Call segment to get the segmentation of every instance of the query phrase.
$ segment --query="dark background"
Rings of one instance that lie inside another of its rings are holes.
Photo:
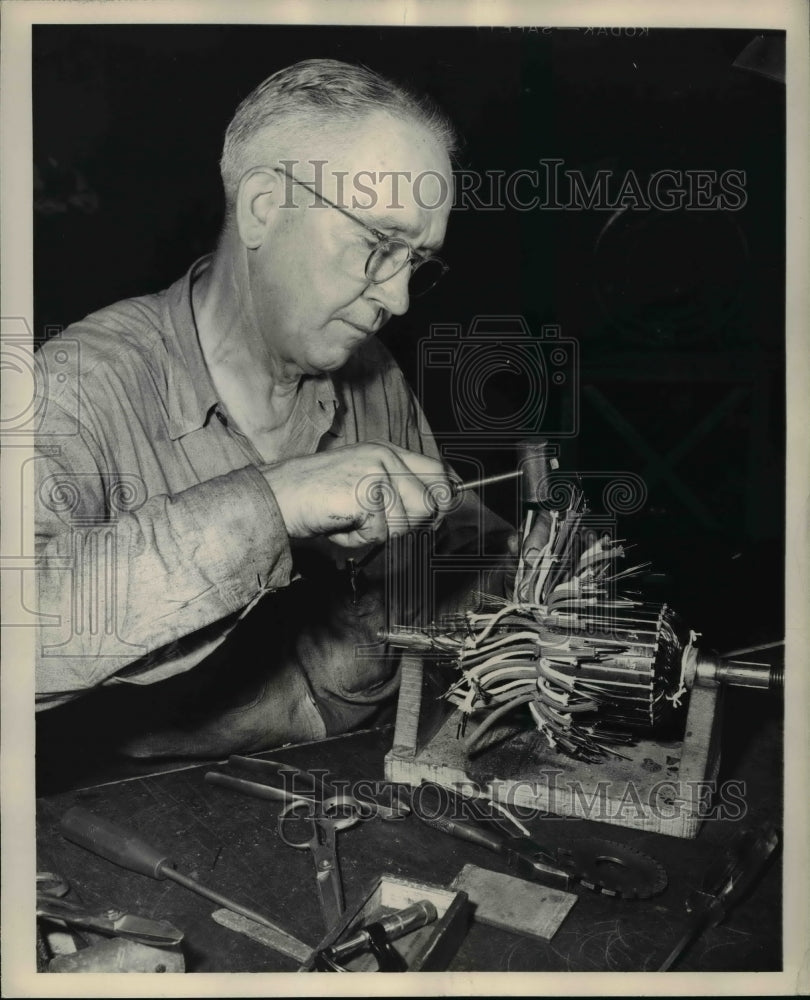
[[[447,111],[465,139],[458,166],[480,171],[536,169],[540,159],[556,158],[587,176],[606,168],[618,179],[633,169],[643,182],[653,170],[744,170],[748,203],[737,212],[579,211],[458,211],[451,220],[444,256],[452,269],[440,287],[382,334],[415,387],[420,377],[419,344],[435,322],[468,328],[475,316],[523,315],[536,340],[547,323],[579,342],[578,434],[558,439],[562,469],[610,475],[624,470],[643,478],[649,492],[642,509],[624,519],[619,533],[636,544],[631,559],[650,559],[660,574],[645,581],[649,597],[667,599],[702,636],[701,647],[723,651],[783,637],[785,99],[783,83],[733,65],[755,31],[659,31],[620,37],[577,30],[435,29],[104,25],[33,27],[35,337],[40,342],[91,311],[121,298],[165,288],[214,245],[222,214],[218,161],[223,133],[239,101],[270,73],[301,58],[330,57],[359,62],[431,94]],[[732,687],[725,698],[721,780],[746,773],[757,814],[780,822],[781,701]],[[37,785],[40,796],[120,777],[123,765],[82,744],[83,730],[69,706],[38,716]],[[744,956],[734,968],[780,968],[778,880],[757,903]],[[682,893],[703,867],[683,851],[692,844],[661,837],[655,851],[672,850],[671,886]],[[436,382],[421,400],[441,442],[453,426],[450,385]],[[487,403],[506,412],[525,385],[507,372],[489,381]],[[515,450],[469,447],[492,472],[515,468]],[[516,492],[510,484],[487,492],[485,500],[509,518],[516,514]],[[542,432],[553,438],[567,399],[554,396]],[[695,968],[723,968],[728,955],[718,948],[712,958],[697,956]],[[128,792],[123,783],[104,787],[106,800]],[[486,947],[499,949],[498,932],[486,931]],[[528,967],[538,964],[534,942]]]
[[[627,212],[608,226],[607,211],[457,211],[452,217],[444,256],[452,268],[443,285],[382,335],[416,386],[419,342],[436,322],[468,326],[476,315],[521,314],[536,337],[549,322],[580,343],[579,432],[559,441],[562,468],[602,472],[625,469],[645,478],[649,497],[622,531],[663,574],[653,583],[720,649],[782,637],[784,462],[784,85],[732,64],[756,32],[741,30],[660,30],[625,38],[558,28],[549,34],[505,29],[236,26],[103,26],[34,26],[35,334],[39,341],[114,299],[164,288],[213,245],[222,214],[218,161],[223,133],[238,102],[272,71],[302,58],[330,57],[359,62],[432,95],[452,117],[465,141],[458,165],[479,171],[537,169],[540,158],[563,158],[566,169],[608,169],[618,178],[632,168],[642,180],[654,170],[744,170],[748,203],[735,212]],[[439,435],[452,424],[449,394],[439,387],[421,400]],[[489,384],[492,405],[503,405],[522,388],[507,374]],[[516,512],[513,487],[490,491],[486,500],[510,518]],[[515,467],[514,451],[504,448],[483,454],[491,472]],[[552,401],[547,430],[553,433],[556,402]]]

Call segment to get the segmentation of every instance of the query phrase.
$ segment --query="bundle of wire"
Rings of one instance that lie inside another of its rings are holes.
[[[681,666],[689,635],[668,605],[645,602],[637,592],[620,590],[649,567],[648,562],[620,570],[617,564],[628,548],[590,524],[582,491],[574,490],[565,511],[529,509],[523,525],[521,548],[512,594],[507,599],[481,593],[479,608],[434,623],[428,630],[397,630],[388,637],[397,644],[452,659],[460,674],[443,696],[462,712],[458,738],[465,738],[468,718],[477,723],[464,742],[469,753],[490,742],[496,726],[518,710],[529,715],[549,746],[572,757],[597,762],[609,756],[626,757],[616,747],[634,742],[632,729],[659,727],[679,710],[684,692]]]

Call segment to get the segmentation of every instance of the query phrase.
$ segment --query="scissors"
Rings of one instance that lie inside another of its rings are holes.
[[[244,768],[265,779],[261,782],[246,780],[230,774],[214,771],[205,773],[206,781],[258,798],[286,802],[278,820],[278,831],[281,838],[288,846],[301,850],[307,849],[312,852],[323,917],[330,930],[345,910],[342,880],[336,850],[336,833],[375,815],[387,817],[395,811],[375,802],[362,801],[347,793],[327,794],[333,790],[315,774],[270,761],[257,761],[233,755],[228,762],[231,766]],[[281,785],[264,783],[266,781],[282,781]]]
[[[311,851],[316,871],[316,883],[320,899],[321,910],[328,930],[334,926],[345,911],[343,887],[337,852],[337,831],[349,828],[357,824],[362,817],[359,801],[348,795],[336,795],[319,803],[305,800],[293,801],[282,810],[278,820],[278,829],[281,839],[292,848]],[[304,823],[309,824],[309,830],[304,839],[299,839]]]

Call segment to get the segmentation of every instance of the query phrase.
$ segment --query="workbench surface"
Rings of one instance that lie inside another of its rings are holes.
[[[207,764],[143,774],[71,790],[49,791],[37,800],[38,868],[61,873],[85,902],[168,920],[184,932],[183,947],[187,972],[295,971],[298,963],[214,923],[210,915],[215,905],[169,880],[159,881],[121,869],[62,839],[57,824],[66,810],[76,804],[128,827],[167,852],[180,871],[261,912],[306,943],[316,945],[324,933],[310,852],[292,850],[281,841],[275,827],[280,804],[252,799],[204,782]],[[708,820],[694,841],[583,820],[537,818],[526,825],[547,840],[557,844],[578,836],[599,836],[630,845],[656,857],[666,868],[670,884],[662,895],[647,901],[619,900],[577,888],[577,902],[550,943],[473,923],[450,968],[455,971],[653,971],[686,928],[685,900],[740,826],[768,820],[781,827],[781,782],[772,780],[782,771],[782,725],[779,705],[764,712],[761,695],[730,691],[720,781],[744,781],[745,818]],[[411,816],[384,823],[379,817],[339,833],[338,849],[348,907],[357,906],[382,873],[447,886],[466,863],[508,873],[496,854],[437,832]],[[681,959],[678,971],[777,971],[781,969],[781,862],[775,857],[752,892],[721,925],[705,933]],[[327,769],[337,777],[351,780],[383,778],[383,758],[392,743],[391,727],[258,754],[303,768]]]

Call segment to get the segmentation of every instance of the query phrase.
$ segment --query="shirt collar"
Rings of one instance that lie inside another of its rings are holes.
[[[206,364],[199,341],[192,303],[192,289],[195,278],[210,264],[211,257],[209,253],[195,261],[184,276],[167,289],[164,295],[164,328],[167,332],[166,347],[170,359],[167,406],[170,437],[175,440],[204,426],[214,410],[222,406]],[[339,407],[333,381],[327,374],[306,379],[313,383],[306,397],[313,410],[307,414],[321,434],[330,429]]]

